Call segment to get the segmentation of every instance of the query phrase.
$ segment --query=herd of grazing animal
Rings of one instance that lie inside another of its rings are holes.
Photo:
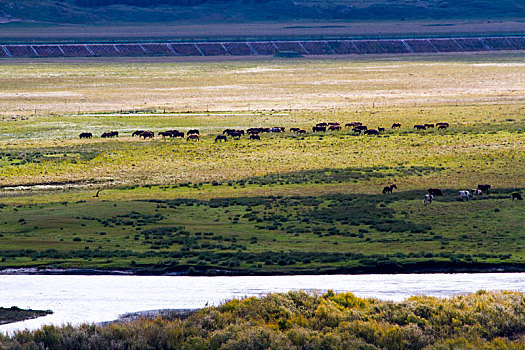
[[[215,142],[227,142],[229,137],[237,141],[246,134],[250,140],[261,140],[260,134],[265,133],[282,133],[286,131],[285,127],[274,126],[274,127],[266,127],[250,128],[246,130],[229,129],[225,129],[222,134],[215,137]],[[157,134],[163,138],[184,138],[186,135],[186,141],[200,141],[200,132],[196,129],[191,129],[186,133],[176,130],[161,131]],[[379,135],[385,131],[385,128],[381,127],[374,129],[369,128],[361,122],[356,121],[343,125],[347,128],[352,128],[352,131],[358,134],[373,135]],[[459,200],[464,200],[468,201],[473,198],[490,192],[492,185],[481,184],[475,189],[459,191]],[[338,131],[342,130],[342,126],[336,122],[321,122],[312,127],[312,133],[323,132]],[[424,196],[424,204],[431,204],[436,197],[443,196],[443,191],[437,188],[429,188],[427,192]],[[420,124],[416,124],[413,128],[417,130],[423,130],[435,128],[442,129],[447,129],[450,125],[445,122],[441,122],[434,124],[430,123]],[[133,137],[137,136],[144,139],[153,139],[155,135],[154,131],[141,130],[137,130],[132,133]],[[396,183],[383,187],[382,193],[385,194],[393,193],[393,189],[397,189]],[[115,131],[105,132],[100,136],[103,138],[111,138],[118,137],[119,133]],[[288,131],[298,134],[307,134],[306,130],[296,127],[292,127]],[[79,134],[79,139],[89,139],[93,138],[93,134],[89,132],[83,132]],[[522,195],[516,192],[511,194],[512,200],[523,200]],[[401,123],[396,122],[391,125],[392,130],[401,128]]]
[[[272,127],[266,127],[250,128],[246,130],[225,129],[221,135],[215,138],[215,142],[224,142],[228,140],[228,137],[237,140],[246,135],[250,135],[249,139],[254,140],[260,140],[260,134],[265,133],[282,133],[286,131],[285,127],[276,126]],[[171,138],[186,138],[187,141],[196,141],[200,140],[200,134],[198,129],[192,129],[185,133],[178,130],[170,130],[158,132],[158,136],[162,137],[162,139]],[[361,122],[352,122],[344,125],[344,127],[350,127],[352,131],[358,134],[370,135],[368,136],[379,135],[385,132],[385,127],[379,127],[376,129],[369,128]],[[321,122],[312,127],[312,132],[316,133],[321,132],[330,132],[343,130],[343,127],[337,122]],[[421,130],[437,127],[439,129],[445,129],[449,127],[449,123],[441,122],[442,123],[430,124],[431,123],[414,125],[414,129]],[[132,133],[132,137],[138,137],[144,139],[153,139],[155,135],[154,131],[141,130],[137,130]],[[101,136],[103,138],[112,138],[120,136],[117,131],[104,132]],[[307,130],[296,127],[292,127],[288,131],[298,134],[306,134]],[[89,132],[83,132],[79,134],[79,139],[89,139],[93,138],[93,134]],[[396,122],[392,124],[391,129],[397,129],[401,128],[401,123]]]
[[[464,200],[468,201],[472,198],[486,194],[490,193],[492,186],[488,184],[479,184],[476,189],[466,190],[459,190],[459,200]],[[443,190],[436,188],[429,188],[427,191],[428,193],[424,195],[424,205],[431,204],[436,197],[444,195]],[[398,189],[397,184],[390,184],[392,185],[385,186],[382,191],[382,194],[386,194],[393,193],[393,189]],[[521,194],[517,192],[513,192],[515,193],[511,193],[511,199],[520,201],[524,199]]]

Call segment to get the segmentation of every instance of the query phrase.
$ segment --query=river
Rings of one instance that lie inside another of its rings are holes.
[[[84,322],[92,323],[115,320],[119,315],[130,312],[161,309],[186,309],[201,308],[207,305],[216,305],[228,299],[262,295],[271,292],[285,292],[291,290],[325,291],[331,289],[337,292],[349,291],[360,297],[372,297],[385,300],[400,301],[412,295],[425,295],[443,297],[474,292],[480,290],[509,290],[525,292],[525,273],[490,273],[486,274],[409,274],[387,275],[330,275],[274,276],[200,277],[180,276],[121,276],[109,275],[105,276],[61,275],[0,275],[0,306],[52,310],[54,314],[35,319],[0,326],[0,332],[9,333],[23,329],[35,329],[47,324],[61,325],[65,323],[78,324]]]

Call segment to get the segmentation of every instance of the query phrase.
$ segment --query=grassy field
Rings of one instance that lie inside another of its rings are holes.
[[[287,60],[179,63],[126,60],[1,62],[0,76],[2,108],[0,126],[0,224],[0,267],[42,267],[133,270],[159,273],[173,271],[196,273],[291,273],[486,270],[490,268],[524,269],[524,204],[510,199],[510,193],[525,189],[525,120],[523,54],[505,55],[433,56],[400,59],[396,57],[364,60]],[[216,144],[213,139],[224,129],[275,126],[308,128],[308,134],[263,134],[261,142],[244,138]],[[344,123],[358,120],[371,127],[385,127],[387,132],[377,137],[357,135],[349,129],[322,134],[310,132],[312,125],[323,120]],[[136,129],[160,130],[199,128],[203,140],[193,143],[182,140],[140,140],[129,135]],[[467,202],[458,200],[458,191],[486,183],[493,186],[491,193]],[[423,206],[423,196],[430,187],[443,189],[446,193],[431,205]],[[450,129],[414,131],[413,124],[450,122]],[[395,182],[400,189],[391,195],[381,195],[382,187]],[[100,139],[101,132],[119,130],[119,139]],[[79,140],[77,135],[86,130],[97,136],[91,140]],[[400,130],[389,129],[393,122],[403,123]]]
[[[350,293],[335,294],[332,290],[322,295],[314,295],[304,292],[295,291],[228,301],[217,307],[207,307],[187,317],[155,318],[141,318],[131,322],[110,324],[105,326],[96,325],[64,326],[60,327],[49,325],[35,331],[22,331],[10,336],[0,336],[0,347],[8,349],[30,348],[63,349],[125,348],[130,349],[371,349],[385,349],[389,350],[414,349],[443,350],[447,349],[468,350],[472,349],[517,350],[525,349],[524,335],[525,327],[523,316],[525,301],[523,293],[513,292],[492,292],[480,291],[475,294],[457,296],[445,299],[417,296],[398,303],[356,297]]]

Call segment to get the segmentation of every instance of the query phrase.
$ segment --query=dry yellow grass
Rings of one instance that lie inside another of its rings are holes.
[[[279,60],[224,62],[154,62],[102,61],[50,63],[33,60],[26,64],[0,64],[1,101],[0,142],[0,185],[78,181],[92,181],[109,185],[223,181],[294,171],[352,167],[362,169],[379,166],[426,167],[444,167],[442,171],[390,180],[403,181],[404,189],[419,189],[429,186],[465,186],[485,182],[501,187],[523,187],[525,71],[525,54],[372,59],[366,60]],[[256,143],[245,140],[215,145],[212,135],[225,129],[275,125],[309,127],[319,121],[349,122],[357,119],[372,127],[389,127],[395,120],[403,123],[403,129],[379,138],[356,137],[344,132],[323,137],[309,136],[303,139],[290,136],[264,136],[262,142]],[[139,141],[128,136],[135,129],[161,130],[174,129],[188,130],[193,127],[200,129],[205,139],[195,144],[178,141]],[[448,121],[454,126],[447,132],[412,133],[414,123]],[[375,193],[385,180],[378,178],[344,185],[347,191]],[[109,130],[118,130],[124,136],[117,140],[77,140],[78,132],[89,131],[97,135]],[[164,108],[168,111],[198,111],[193,114],[97,114],[97,112],[137,109],[151,109],[163,112]],[[306,191],[305,186],[287,189],[291,194]],[[201,113],[206,110],[235,111],[226,113]],[[13,115],[24,115],[27,119],[12,120]]]
[[[487,54],[464,56],[433,56],[429,57],[323,60],[281,60],[214,62],[154,62],[97,60],[57,61],[53,63],[37,60],[15,63],[8,61],[0,61],[1,116],[40,114],[112,111],[123,109],[161,108],[174,111],[299,109],[304,110],[324,110],[332,108],[356,109],[374,106],[398,106],[415,105],[501,103],[507,101],[524,101],[525,92],[525,54],[502,55]]]

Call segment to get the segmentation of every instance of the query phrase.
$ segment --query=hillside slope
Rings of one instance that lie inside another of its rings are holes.
[[[443,0],[398,1],[376,0],[369,1],[357,0],[332,0],[326,1],[304,0],[293,1],[289,0],[57,0],[53,1],[47,0],[36,1],[30,0],[0,0],[0,23],[15,20],[56,23],[79,23],[134,22],[166,22],[199,20],[200,21],[214,21],[295,20],[300,19],[331,20],[395,20],[479,18],[488,19],[525,19],[525,5],[520,0],[478,0],[474,1],[462,0],[449,1]]]

